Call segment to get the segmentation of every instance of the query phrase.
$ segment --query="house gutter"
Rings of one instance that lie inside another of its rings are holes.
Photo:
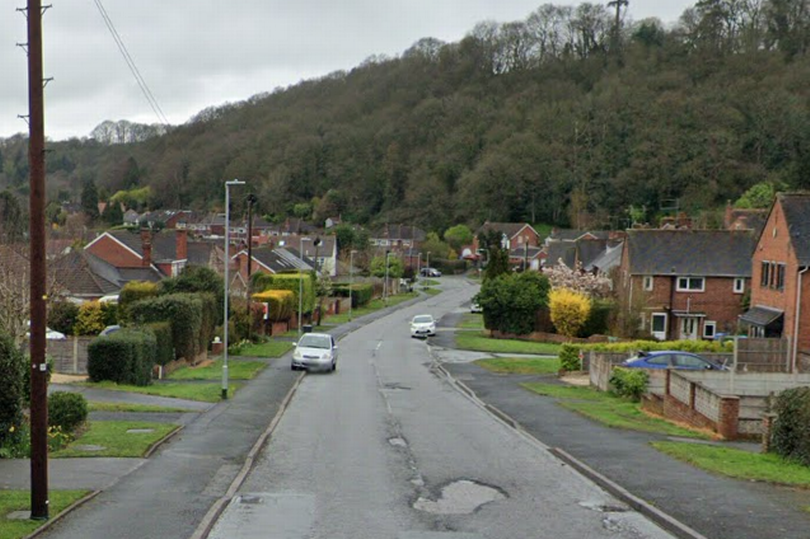
[[[799,325],[801,310],[802,278],[804,273],[806,273],[810,267],[806,266],[798,272],[798,281],[796,295],[796,302],[794,326],[793,339],[791,354],[792,355],[791,362],[791,372],[795,374],[797,371],[798,339]]]

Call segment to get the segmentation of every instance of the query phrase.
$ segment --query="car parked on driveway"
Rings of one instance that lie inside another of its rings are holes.
[[[442,275],[441,271],[435,268],[425,267],[420,270],[420,275],[424,277],[441,277]]]
[[[291,364],[291,370],[297,370],[301,369],[310,370],[336,371],[338,356],[338,346],[333,336],[325,333],[305,333],[297,343],[293,353]]]
[[[479,303],[476,299],[472,299],[474,300],[471,300],[470,311],[472,313],[483,313],[483,309]]]
[[[680,351],[643,351],[621,363],[621,367],[636,368],[640,368],[663,369],[670,368],[682,370],[728,370],[725,365],[692,353]]]
[[[411,337],[425,338],[429,336],[436,336],[436,323],[434,318],[430,314],[424,315],[417,315],[413,317],[410,326]]]

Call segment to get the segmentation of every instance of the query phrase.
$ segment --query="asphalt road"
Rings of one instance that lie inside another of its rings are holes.
[[[438,318],[456,309],[472,295],[474,287],[463,279],[443,279],[444,293],[399,310],[355,330],[341,339],[337,373],[307,375],[244,483],[213,526],[210,538],[317,539],[510,539],[533,538],[578,539],[663,539],[671,536],[553,457],[543,446],[502,423],[435,373],[427,343],[409,338],[407,322],[414,314],[431,313]]]

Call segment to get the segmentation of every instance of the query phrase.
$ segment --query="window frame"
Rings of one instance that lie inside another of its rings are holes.
[[[655,312],[650,314],[650,332],[656,339],[661,340],[666,340],[667,336],[668,320],[669,315],[664,312]],[[663,330],[659,331],[655,331],[655,324],[656,318],[663,319]]]
[[[703,337],[706,339],[715,339],[717,331],[717,321],[704,321],[703,328]],[[711,334],[708,333],[706,329],[711,328]]]
[[[706,281],[706,277],[686,276],[679,276],[676,281],[676,292],[705,292]],[[692,280],[700,280],[700,288],[691,288]],[[687,287],[682,286],[682,280],[686,280]]]
[[[743,294],[745,291],[745,278],[735,278],[733,282],[733,292],[736,294]]]
[[[645,275],[642,279],[642,286],[644,291],[653,291],[654,289],[654,276],[650,275]]]

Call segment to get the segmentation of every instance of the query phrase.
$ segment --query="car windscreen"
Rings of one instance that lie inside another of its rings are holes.
[[[434,321],[433,320],[431,316],[417,316],[413,318],[413,323],[418,324],[430,323]]]
[[[309,348],[324,349],[331,349],[331,338],[327,336],[306,335],[301,338],[298,346],[303,347]]]

